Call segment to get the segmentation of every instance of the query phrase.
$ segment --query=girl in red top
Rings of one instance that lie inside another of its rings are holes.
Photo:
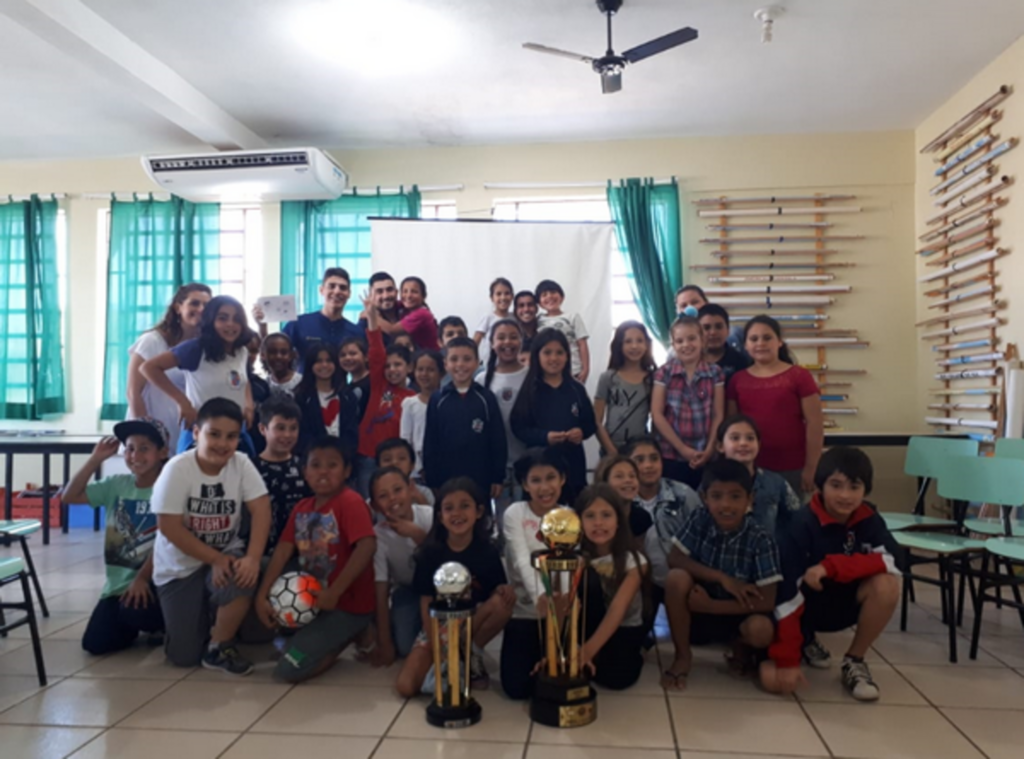
[[[735,374],[727,386],[728,415],[740,413],[753,418],[762,434],[760,452],[756,460],[758,466],[781,474],[797,493],[809,493],[814,491],[813,477],[823,446],[823,416],[818,386],[808,371],[795,365],[783,340],[777,320],[761,314],[749,320],[744,331],[746,352],[755,360],[752,366]]]
[[[367,323],[367,335],[369,346],[368,358],[370,383],[369,399],[359,427],[359,455],[373,459],[375,455],[378,444],[386,440],[400,436],[401,404],[405,398],[416,395],[415,391],[406,386],[411,357],[406,347],[393,345],[385,349],[379,324],[380,314],[369,296],[363,300]]]
[[[427,290],[424,281],[418,277],[407,277],[401,281],[400,294],[403,310],[399,324],[410,336],[417,349],[439,350],[437,322],[426,304]]]

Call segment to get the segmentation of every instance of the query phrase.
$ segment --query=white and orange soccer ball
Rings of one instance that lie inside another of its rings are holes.
[[[322,588],[321,583],[313,575],[303,572],[288,572],[281,575],[270,588],[269,600],[279,625],[290,628],[299,628],[311,622],[317,616],[316,595]]]

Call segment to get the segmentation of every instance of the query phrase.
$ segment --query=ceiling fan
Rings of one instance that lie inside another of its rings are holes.
[[[523,47],[530,50],[570,58],[588,63],[601,76],[602,92],[606,94],[617,92],[622,88],[622,71],[627,64],[634,63],[696,39],[699,31],[690,27],[685,27],[627,50],[617,55],[612,48],[612,16],[623,6],[623,0],[596,0],[597,8],[607,17],[607,50],[603,56],[595,58],[535,43],[524,43]]]

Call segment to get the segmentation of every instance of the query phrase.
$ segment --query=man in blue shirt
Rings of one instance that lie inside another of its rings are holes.
[[[299,371],[302,371],[302,358],[310,346],[315,343],[326,343],[338,348],[344,340],[352,336],[366,340],[364,329],[345,318],[343,312],[351,294],[350,276],[344,268],[332,267],[325,271],[319,291],[323,299],[323,305],[321,310],[300,315],[297,319],[284,325],[282,330],[290,339],[298,354],[299,360]],[[263,315],[257,306],[253,314],[260,323],[261,336],[266,336],[266,325],[262,320]]]

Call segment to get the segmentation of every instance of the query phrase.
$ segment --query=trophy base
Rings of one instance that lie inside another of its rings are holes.
[[[578,727],[592,723],[597,717],[596,693],[585,678],[552,678],[543,674],[537,678],[535,692],[530,707],[530,715],[532,720],[543,725],[560,728]]]
[[[431,726],[448,729],[457,729],[471,726],[479,722],[482,716],[482,708],[472,697],[467,704],[457,707],[441,707],[433,700],[426,710],[426,720]]]

